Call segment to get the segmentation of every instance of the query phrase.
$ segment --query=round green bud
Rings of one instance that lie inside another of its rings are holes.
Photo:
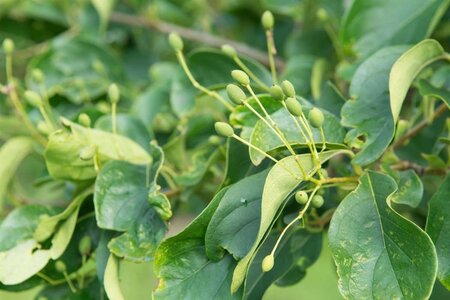
[[[314,207],[319,208],[324,204],[324,198],[320,195],[316,195],[312,198],[311,202]]]
[[[33,91],[29,90],[26,90],[24,94],[26,101],[31,105],[35,107],[40,107],[42,104],[42,100],[40,96],[40,95]]]
[[[317,191],[317,195],[319,195],[324,196],[326,191],[326,190],[322,188]]]
[[[295,194],[295,199],[298,203],[302,205],[306,204],[308,200],[308,196],[306,192],[304,191],[297,191]]]
[[[268,272],[273,268],[274,264],[274,256],[272,255],[268,255],[263,259],[262,264],[262,271],[264,272]]]
[[[240,70],[233,70],[231,73],[232,78],[237,82],[242,85],[245,86],[249,85],[250,81],[249,77],[244,71]]]
[[[274,24],[274,18],[273,14],[269,11],[265,11],[262,15],[261,21],[262,25],[266,30],[270,30],[273,28]]]
[[[85,127],[89,127],[88,128],[91,126],[91,120],[89,116],[85,113],[81,113],[78,118],[78,120],[79,124],[80,124]]]
[[[14,49],[15,48],[14,43],[11,39],[7,38],[3,40],[3,50],[6,55],[9,55],[13,53]]]
[[[226,44],[223,44],[221,48],[222,52],[223,52],[228,56],[232,58],[238,55],[234,47],[230,45]]]
[[[217,133],[221,136],[228,137],[230,137],[234,135],[234,131],[232,127],[227,123],[223,122],[216,122],[215,125],[215,129]]]
[[[173,32],[169,34],[168,40],[171,47],[176,51],[182,51],[184,46],[183,41],[179,35],[177,33]]]
[[[281,84],[281,86],[285,95],[288,97],[295,97],[296,94],[295,89],[293,85],[290,81],[286,80],[284,80]]]
[[[222,143],[222,139],[218,136],[216,135],[212,135],[208,138],[208,142],[212,145],[216,145],[217,146],[221,144]]]
[[[79,156],[81,160],[91,160],[94,156],[96,152],[96,148],[94,145],[90,145],[85,147],[80,150],[80,154]]]
[[[243,104],[241,103],[247,99],[245,92],[238,86],[234,84],[228,84],[226,88],[226,91],[228,96],[231,101],[238,105]]]
[[[321,8],[317,10],[317,16],[319,20],[323,22],[324,21],[328,20],[328,14],[326,10],[322,8]]]
[[[65,263],[63,261],[59,260],[58,261],[57,260],[55,264],[55,268],[59,273],[63,273],[66,272],[67,269]]]
[[[291,114],[295,116],[301,116],[302,112],[302,107],[299,101],[292,97],[290,97],[285,100],[286,106],[286,107]]]
[[[314,109],[311,109],[308,115],[308,118],[309,122],[313,127],[318,128],[322,127],[324,120],[324,116],[322,112],[318,109],[316,108],[312,108]]]
[[[270,94],[273,99],[277,101],[281,101],[284,100],[285,96],[282,89],[279,85],[273,85],[270,89]]]
[[[91,250],[91,238],[87,235],[85,235],[80,241],[78,247],[79,253],[82,255],[88,255]]]
[[[52,132],[51,131],[47,123],[43,121],[39,121],[41,122],[38,122],[37,127],[38,131],[43,134],[48,135]]]
[[[39,69],[33,69],[31,73],[33,80],[37,82],[38,83],[42,83],[44,81],[45,77],[43,72]]]
[[[108,96],[110,100],[112,103],[116,103],[119,101],[120,97],[120,91],[118,87],[115,83],[114,83],[110,85],[108,89]]]
[[[324,178],[328,178],[328,171],[326,169],[322,168],[318,171],[320,175]]]

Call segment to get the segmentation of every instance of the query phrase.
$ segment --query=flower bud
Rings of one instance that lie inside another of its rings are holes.
[[[7,38],[3,40],[3,50],[5,54],[5,55],[9,55],[13,53],[14,49],[15,48],[14,43],[11,39]]]
[[[274,24],[274,18],[273,14],[269,11],[265,11],[262,15],[261,21],[262,25],[266,30],[270,30],[273,28]]]
[[[270,89],[270,94],[273,99],[277,101],[281,101],[284,100],[285,96],[282,89],[279,85],[273,85]]]
[[[42,104],[42,100],[40,96],[35,92],[30,90],[26,90],[24,94],[26,101],[31,105],[35,107],[40,107]]]
[[[291,114],[295,116],[301,116],[302,112],[302,107],[298,100],[292,97],[290,97],[285,100],[286,106],[286,107]]]
[[[108,96],[110,100],[112,103],[116,103],[119,101],[120,97],[120,91],[117,85],[113,83],[113,84],[110,85],[108,89]]]
[[[212,135],[208,138],[208,142],[212,145],[218,146],[219,145],[222,143],[222,139],[218,136],[216,135]]]
[[[242,85],[245,86],[249,85],[250,81],[249,77],[246,73],[241,70],[233,70],[231,73],[232,78],[237,82]]]
[[[184,46],[183,41],[179,35],[177,33],[173,32],[171,34],[170,32],[168,39],[169,43],[174,50],[177,51],[182,51]]]
[[[314,109],[311,109],[308,115],[308,119],[310,123],[313,127],[318,128],[322,127],[324,120],[324,116],[322,112],[318,109],[316,108],[312,108]]]
[[[59,273],[63,273],[66,272],[67,269],[65,263],[63,261],[59,260],[58,261],[57,260],[55,264],[55,268]]]
[[[308,196],[306,192],[304,191],[299,191],[295,193],[295,199],[298,203],[302,205],[306,204],[308,200]]]
[[[87,235],[85,235],[80,241],[78,247],[79,253],[82,255],[88,255],[91,250],[91,238]]]
[[[268,255],[263,259],[262,264],[262,271],[264,272],[268,272],[273,268],[274,264],[274,256],[272,255]]]
[[[234,135],[234,131],[232,127],[227,123],[223,122],[216,122],[215,125],[215,129],[218,134],[225,137],[230,137]]]
[[[323,22],[328,20],[328,14],[326,10],[322,8],[319,8],[316,13],[319,20]]]
[[[221,48],[222,52],[226,54],[228,56],[232,58],[236,56],[237,56],[237,52],[236,52],[235,48],[230,45],[226,44],[224,44]]]
[[[246,95],[242,89],[238,86],[234,84],[228,84],[226,88],[227,94],[230,100],[236,104],[240,105],[244,101],[247,99]]]
[[[78,120],[79,124],[80,124],[85,127],[89,127],[88,128],[91,126],[91,120],[89,116],[85,113],[81,113],[78,118]]]
[[[314,207],[319,208],[324,204],[324,198],[320,195],[316,195],[312,198],[311,202]]]
[[[286,80],[284,80],[281,84],[281,86],[285,95],[288,97],[295,97],[296,94],[295,89],[293,85],[290,81]]]
[[[38,83],[42,83],[44,81],[45,77],[43,72],[39,69],[33,69],[31,73],[33,80],[37,82]]]

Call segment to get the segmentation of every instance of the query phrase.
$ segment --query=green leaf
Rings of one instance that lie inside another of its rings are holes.
[[[151,160],[150,155],[139,145],[128,138],[99,130],[86,128],[71,122],[66,121],[70,126],[71,132],[59,130],[50,135],[48,143],[45,152],[46,161],[49,172],[54,178],[74,180],[86,180],[96,177],[96,173],[93,160],[85,161],[80,158],[80,153],[83,148],[93,146],[97,149],[98,159],[101,165],[110,160],[123,160],[137,164],[148,164]]]
[[[450,259],[449,255],[450,251],[450,209],[449,205],[450,193],[450,176],[447,176],[430,201],[426,228],[426,232],[429,234],[435,245],[438,258],[438,271],[437,276],[440,282],[450,291]]]
[[[428,1],[416,0],[399,0],[395,1],[385,0],[360,0],[353,2],[342,23],[340,34],[340,38],[345,48],[351,49],[358,57],[363,58],[367,57],[383,47],[416,43],[427,37],[431,34],[438,22],[445,12],[450,2],[447,0],[432,0]]]
[[[44,268],[50,259],[55,260],[61,256],[68,245],[70,241],[76,225],[78,213],[78,209],[68,217],[61,225],[51,239],[51,246],[47,249],[41,247],[43,246],[33,239],[29,238],[23,241],[6,251],[0,252],[0,282],[7,285],[13,285],[18,284],[28,279]],[[27,235],[33,234],[28,231]]]
[[[230,115],[229,119],[231,124],[252,127],[258,122],[259,118],[250,110],[244,105],[238,105],[235,109]],[[261,103],[269,114],[274,113],[283,107],[281,103],[272,99],[269,95],[263,94],[261,95],[257,95]],[[257,111],[262,115],[263,113],[259,105],[258,105],[253,97],[246,99],[248,104],[249,104]]]
[[[282,239],[275,253],[275,263],[273,268],[270,272],[262,273],[261,266],[262,261],[266,255],[270,254],[279,236],[280,231],[273,231],[264,242],[261,246],[252,262],[248,272],[245,294],[246,299],[262,299],[265,291],[275,282],[279,285],[279,280],[283,279],[282,284],[284,286],[295,284],[302,279],[306,271],[318,258],[320,254],[322,246],[322,233],[312,233],[304,229],[298,230],[291,230]]]
[[[166,225],[157,212],[148,201],[148,188],[147,184],[148,176],[148,167],[135,165],[122,161],[111,161],[104,166],[96,179],[94,200],[97,223],[100,228],[124,232],[124,234],[112,239],[108,245],[110,251],[119,257],[123,257],[129,260],[136,261],[149,261],[153,256],[157,246],[164,236],[166,229]]]
[[[277,136],[263,121],[259,120],[255,126],[250,139],[250,143],[264,151],[269,152],[278,148],[284,148],[284,144]],[[302,147],[307,147],[307,143],[301,134],[297,126],[286,109],[281,109],[271,115],[271,117],[276,123],[279,128],[283,133],[287,140],[292,144],[298,145]],[[342,144],[344,140],[345,131],[335,116],[325,111],[323,111],[325,119],[323,125],[323,129],[327,146],[329,148],[341,148],[346,147]],[[254,165],[258,165],[266,157],[252,148],[249,148],[250,157]],[[322,146],[323,140],[319,129],[310,127],[313,135],[313,140],[318,146]],[[306,116],[312,108],[306,101],[303,101],[303,111]],[[297,118],[297,121],[306,135],[305,130]]]
[[[208,226],[205,237],[206,253],[209,259],[214,260],[220,260],[224,254],[224,250],[233,255],[234,259],[239,259],[245,256],[252,246],[257,234],[260,220],[261,199],[264,185],[267,174],[267,170],[263,172],[247,177],[231,186],[226,191]]]
[[[360,183],[356,190],[349,194],[338,207],[331,221],[329,232],[330,247],[338,269],[340,293],[347,299],[426,299],[430,296],[436,276],[437,265],[436,252],[429,236],[419,227],[403,217],[391,208],[391,198],[397,187],[395,182],[390,176],[370,171],[360,178]]]
[[[2,206],[3,200],[9,184],[14,175],[16,170],[23,159],[33,151],[33,142],[31,139],[24,137],[16,137],[9,140],[1,146],[0,151],[0,161],[2,162],[0,165],[0,213],[2,210]]]
[[[355,155],[354,164],[366,165],[374,161],[379,158],[392,140],[394,133],[394,124],[392,115],[390,111],[388,88],[389,73],[393,64],[397,59],[407,48],[402,46],[397,46],[383,49],[377,52],[360,65],[355,74],[351,83],[350,90],[350,95],[352,99],[346,102],[341,111],[342,119],[341,123],[345,126],[354,128],[348,132],[346,138],[347,143],[351,143],[354,140],[362,136],[366,139],[360,152]]]
[[[389,90],[391,111],[394,119],[394,123],[396,123],[398,119],[403,102],[412,83],[415,78],[419,73],[422,70],[429,65],[438,60],[446,58],[445,52],[441,45],[436,40],[424,40],[407,51],[396,61],[392,67],[389,78]]]
[[[122,292],[120,288],[119,269],[119,259],[112,254],[111,253],[108,260],[105,271],[104,283],[105,291],[109,299],[114,300],[125,300]]]
[[[144,150],[149,150],[149,144],[152,138],[142,121],[137,118],[124,114],[116,114],[116,126],[117,134],[121,135],[130,139],[139,144]],[[98,119],[95,124],[95,128],[98,129],[109,132],[112,132],[112,118],[109,114],[108,116],[103,116]]]
[[[399,178],[396,180],[398,187],[397,191],[391,196],[391,201],[399,204],[403,204],[408,205],[414,208],[418,207],[422,200],[423,194],[423,185],[421,180],[414,170],[409,170],[405,171],[399,172]]]
[[[62,38],[54,41],[48,51],[41,55],[34,58],[28,66],[29,71],[37,68],[43,70],[45,76],[45,80],[44,84],[47,90],[47,94],[50,98],[55,95],[61,95],[67,98],[74,103],[79,104],[83,102],[92,100],[106,92],[111,82],[119,82],[122,77],[122,73],[121,64],[115,56],[105,49],[91,41],[79,38],[73,39]],[[36,91],[40,91],[39,84],[32,79],[31,72],[28,72],[26,79],[28,87]]]
[[[297,164],[294,156],[289,156],[279,161],[270,171],[266,179],[262,198],[260,224],[257,237],[252,247],[246,256],[239,261],[234,271],[231,291],[237,291],[244,281],[246,276],[249,265],[259,245],[263,239],[266,233],[270,228],[273,223],[277,213],[286,199],[303,180],[303,176]],[[318,170],[314,165],[310,154],[296,155],[307,174],[312,175]],[[326,162],[333,157],[340,154],[346,154],[353,155],[349,150],[331,150],[320,153],[320,158],[322,162]],[[294,174],[298,179],[294,178]]]
[[[227,255],[219,261],[215,262],[211,261],[206,258],[204,237],[207,229],[207,226],[227,189],[227,187],[218,192],[207,207],[190,225],[177,235],[166,240],[159,246],[155,259],[155,271],[160,280],[159,285],[153,296],[156,299],[241,299],[240,293],[230,294],[229,287],[231,283],[232,272],[235,266],[235,262],[230,255]]]

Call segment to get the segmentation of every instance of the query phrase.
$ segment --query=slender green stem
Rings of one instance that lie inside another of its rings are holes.
[[[315,141],[310,141],[303,130],[303,129],[300,125],[297,119],[293,115],[289,113],[289,114],[299,130],[303,138],[308,146],[309,149],[312,154],[313,152],[312,143]],[[289,112],[287,108],[286,104],[283,100],[282,103],[285,109]]]
[[[247,74],[248,74],[250,78],[258,84],[261,88],[267,92],[270,92],[270,88],[255,75],[244,63],[237,55],[232,57],[234,58],[233,59],[238,66]]]
[[[326,148],[326,141],[324,131],[322,126],[321,125],[320,130],[322,142],[322,148],[320,152],[321,154]]]
[[[80,274],[79,283],[79,288],[82,289],[83,289],[84,285],[84,280],[85,274],[83,273]],[[83,268],[85,266],[86,262],[86,255],[83,254],[82,257],[82,263],[81,268]]]
[[[44,107],[43,102],[42,104],[39,108],[39,110],[45,121],[49,127],[52,132],[55,130],[54,125],[46,111]]]
[[[112,104],[112,132],[113,134],[117,134],[116,116],[117,105],[116,101],[115,103],[114,101]]]
[[[76,293],[77,291],[77,290],[73,284],[72,281],[69,276],[67,272],[65,271],[64,270],[63,274],[66,281],[67,282],[72,293]]]
[[[308,176],[295,152],[281,130],[278,127],[276,123],[270,116],[254,92],[250,85],[245,86],[255,100],[263,112],[265,116],[271,123],[270,125],[258,112],[257,115],[260,119],[265,121],[266,125],[270,127],[272,130],[278,137],[283,143],[291,154],[292,155],[294,155],[296,162],[300,169],[304,178],[308,180]]]
[[[6,76],[8,87],[8,94],[10,99],[18,114],[25,126],[36,140],[43,145],[46,145],[46,140],[37,130],[29,118],[17,94],[13,76],[13,68],[12,57],[10,54],[6,56]]]
[[[276,68],[274,58],[275,53],[276,55],[276,50],[274,41],[273,36],[273,30],[267,30],[266,33],[267,46],[269,62],[270,67],[272,76],[273,83],[276,84],[278,83],[277,76]]]
[[[210,90],[198,83],[196,79],[194,78],[187,65],[183,54],[181,51],[177,51],[176,54],[177,57],[179,62],[188,78],[191,82],[194,87],[204,93],[214,98],[223,104],[228,110],[233,111],[234,111],[234,107],[226,100],[216,92]]]
[[[298,221],[303,218],[303,217],[309,206],[311,202],[313,197],[317,191],[320,187],[320,185],[317,185],[311,193],[307,202],[305,205],[305,207],[300,211],[299,215],[295,218],[285,227],[277,240],[277,241],[273,249],[272,250],[270,255],[274,255],[277,248],[283,237],[289,228],[293,225]]]
[[[283,162],[279,161],[264,151],[258,147],[239,137],[238,135],[234,134],[235,135],[231,136],[240,142],[257,151],[277,164],[278,164],[294,178],[297,180],[301,179],[289,170],[290,169],[286,167]]]

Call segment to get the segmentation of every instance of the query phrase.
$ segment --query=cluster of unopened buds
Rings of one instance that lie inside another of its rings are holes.
[[[239,57],[235,48],[229,45],[222,45],[222,51],[236,63],[239,68],[231,72],[231,77],[235,82],[227,85],[226,90],[229,101],[215,91],[209,89],[198,82],[190,71],[183,53],[184,44],[180,36],[176,33],[170,33],[169,38],[169,43],[174,50],[181,66],[194,87],[203,93],[219,101],[230,111],[234,111],[236,106],[243,105],[271,130],[295,159],[302,176],[297,175],[281,162],[263,150],[238,135],[230,124],[225,122],[215,122],[215,130],[218,135],[229,138],[233,138],[253,149],[282,167],[296,179],[300,181],[311,182],[314,186],[310,191],[309,196],[306,191],[300,190],[296,192],[294,198],[303,207],[296,218],[285,227],[270,254],[265,257],[262,263],[262,270],[266,272],[272,270],[274,263],[274,255],[280,241],[287,230],[303,217],[310,205],[318,208],[322,206],[324,202],[320,188],[329,181],[327,171],[321,167],[322,163],[319,154],[326,149],[325,136],[323,128],[324,116],[321,110],[313,106],[305,116],[303,107],[296,94],[294,86],[289,80],[285,80],[278,84],[274,60],[275,48],[273,37],[274,16],[267,10],[262,16],[261,22],[266,32],[269,62],[271,70],[273,85],[269,87],[253,73]],[[268,112],[255,92],[251,85],[252,80],[260,90],[262,90],[269,94],[274,101],[278,101],[289,114],[307,145],[316,171],[312,175],[306,171],[299,158],[284,134]],[[313,137],[312,128],[319,129],[321,136],[320,153]],[[248,101],[254,101],[259,109],[255,109]]]

